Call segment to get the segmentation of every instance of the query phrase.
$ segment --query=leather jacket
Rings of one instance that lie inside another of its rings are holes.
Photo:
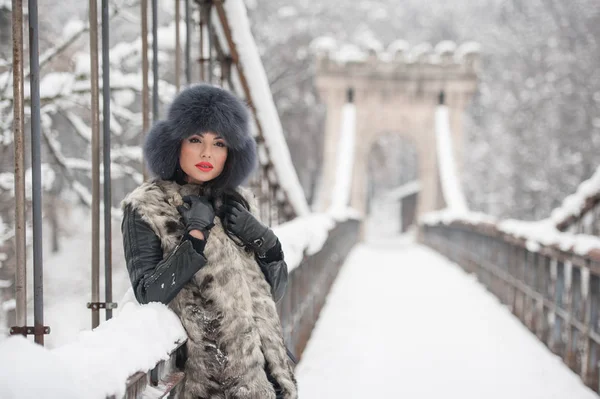
[[[134,209],[126,206],[121,227],[123,236],[124,250],[127,267],[133,289],[138,302],[143,304],[155,301],[168,304],[194,275],[205,265],[207,261],[203,253],[205,241],[196,239],[187,234],[183,236],[178,246],[163,259],[163,253],[160,239],[149,226]],[[263,258],[255,257],[266,279],[271,286],[271,292],[276,303],[283,297],[287,286],[288,272],[279,241],[275,248]],[[171,285],[172,280],[177,283]]]

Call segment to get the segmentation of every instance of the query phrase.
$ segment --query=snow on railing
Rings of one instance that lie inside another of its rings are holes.
[[[187,339],[186,333],[176,315],[164,305],[157,303],[142,305],[127,303],[116,317],[102,324],[94,330],[82,332],[74,342],[52,350],[47,349],[19,336],[10,337],[0,343],[0,358],[4,364],[11,367],[3,367],[0,376],[0,398],[28,398],[59,397],[63,399],[102,399],[112,396],[121,398],[125,393],[129,378],[140,372],[145,373],[154,368],[157,363],[170,358],[177,347]]]
[[[389,191],[385,196],[387,198],[391,200],[402,200],[407,197],[417,194],[421,191],[421,182],[418,180],[414,180],[396,188]]]
[[[436,139],[436,143],[438,158],[438,170],[444,199],[448,209],[457,212],[467,212],[467,204],[459,181],[453,149],[452,136],[450,126],[448,107],[442,104],[437,107],[435,117]]]
[[[215,29],[221,46],[237,63],[240,74],[244,76],[242,87],[237,89],[245,94],[253,109],[255,118],[269,154],[269,158],[273,164],[278,183],[284,190],[297,216],[309,215],[309,207],[303,190],[292,162],[288,147],[283,133],[283,129],[275,106],[265,70],[262,64],[259,52],[250,29],[250,25],[245,5],[242,0],[221,3],[217,3],[214,11],[216,20],[225,19],[223,26],[216,25]]]
[[[485,214],[473,212],[459,213],[446,210],[425,214],[420,221],[422,226],[434,226],[438,225],[455,226],[461,226],[481,231],[493,232],[495,234],[501,234],[515,239],[524,240],[529,249],[535,252],[536,248],[547,247],[554,247],[563,251],[573,253],[582,256],[588,256],[592,254],[600,254],[600,237],[590,235],[569,233],[558,230],[551,219],[546,219],[536,222],[522,221],[509,219],[502,221]]]
[[[338,144],[337,155],[338,158],[334,184],[332,188],[331,197],[331,211],[335,213],[339,212],[348,207],[350,203],[352,178],[353,174],[355,147],[356,121],[356,108],[350,97],[348,103],[344,104],[342,111],[342,117],[341,130]],[[349,97],[353,95],[349,93]]]
[[[565,198],[561,206],[552,211],[551,216],[551,220],[558,229],[562,231],[566,230],[574,232],[580,232],[597,235],[600,235],[600,166],[596,171],[593,176],[579,185],[575,193]],[[587,215],[592,215],[588,219]],[[596,226],[592,225],[596,222]],[[592,212],[596,213],[594,216]]]
[[[280,240],[289,272],[298,267],[306,256],[310,256],[320,251],[327,240],[330,232],[337,224],[350,220],[360,220],[358,212],[349,208],[343,208],[333,212],[319,214],[315,213],[299,217],[272,228]]]

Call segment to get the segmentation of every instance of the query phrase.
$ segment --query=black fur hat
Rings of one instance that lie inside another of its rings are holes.
[[[143,149],[145,158],[149,171],[154,175],[164,180],[177,180],[182,173],[179,163],[180,146],[183,140],[191,135],[210,131],[220,135],[227,142],[228,154],[224,169],[221,175],[215,179],[213,184],[218,184],[218,189],[234,188],[243,183],[254,170],[256,162],[256,144],[251,134],[249,113],[245,104],[233,94],[221,88],[205,84],[199,84],[188,88],[179,93],[172,103],[168,112],[167,119],[156,122],[148,133]]]

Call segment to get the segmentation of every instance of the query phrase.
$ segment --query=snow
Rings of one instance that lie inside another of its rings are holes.
[[[334,59],[341,64],[357,62],[362,62],[367,61],[368,55],[357,46],[353,44],[343,44],[334,55]]]
[[[389,199],[400,200],[411,195],[418,193],[421,189],[421,185],[419,180],[415,180],[405,184],[399,187],[388,192],[386,196]]]
[[[242,68],[247,79],[257,118],[260,122],[265,140],[265,144],[269,151],[278,179],[279,183],[286,192],[297,215],[302,216],[310,213],[304,192],[292,163],[291,158],[283,132],[282,126],[274,104],[267,77],[256,44],[252,35],[246,10],[242,0],[224,2],[223,6],[226,12],[233,40],[237,48]],[[221,42],[226,44],[220,31],[221,37]]]
[[[292,6],[286,6],[279,8],[277,11],[278,17],[283,19],[296,17],[298,14],[298,12],[296,8]]]
[[[474,225],[482,223],[491,224],[495,224],[499,221],[495,217],[482,213],[470,211],[466,213],[453,211],[448,209],[434,212],[429,212],[421,217],[420,222],[426,225],[449,224],[456,222],[461,222]]]
[[[481,44],[477,42],[471,41],[462,44],[458,47],[455,53],[455,57],[459,60],[463,58],[468,55],[477,54],[481,53]]]
[[[459,180],[454,157],[452,138],[450,127],[448,107],[441,105],[437,107],[435,116],[438,162],[440,180],[447,207],[454,211],[463,212],[467,212],[467,204]]]
[[[136,94],[131,91],[116,91],[112,93],[112,96],[116,104],[121,107],[127,107],[131,105],[132,105],[135,100],[135,95]]]
[[[64,114],[73,126],[77,134],[86,141],[91,143],[92,135],[91,127],[82,120],[80,116],[70,111],[68,111]]]
[[[421,43],[411,48],[408,58],[411,62],[418,62],[420,61],[432,51],[433,49],[430,43]]]
[[[356,106],[351,103],[347,103],[343,106],[342,113],[341,130],[338,143],[336,173],[331,196],[331,212],[335,213],[349,205],[352,185],[352,181],[354,162],[356,125]]]
[[[124,147],[115,148],[111,150],[111,159],[114,160],[122,158],[127,160],[131,160],[139,162],[143,161],[143,154],[141,146],[122,146]]]
[[[333,37],[329,36],[321,36],[312,40],[309,46],[312,51],[316,53],[324,53],[330,56],[337,47],[337,42]]]
[[[290,272],[299,266],[305,255],[311,255],[317,252],[321,249],[328,237],[329,231],[335,226],[335,222],[332,217],[325,214],[312,214],[310,215],[296,218],[290,221],[274,227],[273,230],[281,242],[282,248],[285,255],[285,260],[288,267],[288,272]]]
[[[387,52],[393,56],[396,57],[400,57],[400,54],[404,54],[409,50],[410,46],[408,42],[404,40],[399,39],[394,41],[387,47]]]
[[[592,177],[580,184],[575,193],[565,198],[560,207],[552,211],[551,218],[555,225],[562,223],[572,216],[579,217],[585,205],[587,199],[600,193],[600,166]]]
[[[435,47],[434,51],[439,54],[452,53],[456,51],[457,47],[456,43],[452,41],[445,40],[438,43]]]
[[[7,225],[5,224],[1,215],[0,216],[0,237],[4,236],[6,233],[8,229],[7,230]],[[0,245],[2,242],[3,241],[0,241]],[[0,287],[1,288],[2,288],[1,284]]]
[[[91,67],[89,54],[83,53],[84,52],[79,52],[73,55],[74,61],[74,72],[76,76],[91,76]],[[112,54],[111,57],[112,59]]]
[[[371,52],[378,53],[383,52],[384,48],[383,44],[379,41],[371,31],[367,30],[361,34],[360,33],[356,39],[356,43],[362,48],[366,50]]]
[[[14,230],[9,229],[7,225],[3,220],[1,216],[0,217],[0,246],[2,246],[7,240],[12,238],[14,235]],[[3,261],[5,261],[7,257],[6,253],[0,252],[0,267],[1,269],[3,265]],[[3,288],[3,284],[2,286],[4,280],[0,280],[0,288]]]
[[[514,220],[508,220],[501,222],[498,226],[499,230],[514,236],[520,238],[547,246],[557,246],[564,251],[572,251],[578,255],[585,256],[593,249],[600,250],[600,237],[582,234],[565,233],[558,230],[550,219],[546,219],[538,222],[529,222]]]
[[[524,399],[593,399],[598,397],[560,359],[554,355],[492,295],[472,277],[457,266],[429,249],[416,245],[404,238],[380,239],[356,246],[337,277],[296,371],[300,397],[319,399],[397,398]]]
[[[351,219],[358,220],[360,216],[357,211],[347,207],[342,207],[325,213],[312,213],[302,217],[298,217],[290,221],[274,227],[273,229],[280,241],[282,246],[289,272],[298,267],[301,263],[305,256],[310,256],[320,251],[328,238],[329,231],[335,227],[336,223],[346,221]]]
[[[72,73],[66,72],[52,72],[44,75],[40,83],[40,97],[43,99],[51,99],[60,96],[65,96],[71,93],[75,82],[75,77]]]
[[[168,359],[170,353],[176,349],[177,343],[186,340],[186,333],[176,315],[165,305],[158,303],[151,303],[146,305],[127,304],[116,317],[103,323],[95,330],[80,333],[76,340],[64,346],[52,350],[41,347],[20,336],[11,337],[0,343],[0,357],[3,361],[0,365],[0,396],[5,399],[28,397],[47,397],[104,399],[112,394],[119,398],[123,395],[127,378],[139,371],[151,370],[158,361]],[[33,364],[37,367],[28,367]]]
[[[12,310],[16,308],[16,301],[15,299],[11,299],[2,303],[2,310],[5,312]]]
[[[69,20],[64,27],[62,32],[63,40],[68,41],[73,37],[79,34],[82,30],[86,29],[86,24],[81,20]]]
[[[166,26],[158,27],[157,31],[158,39],[158,44],[160,50],[166,50],[175,51],[176,41],[176,25],[174,20],[173,22]],[[186,39],[186,32],[185,23],[180,23],[180,44],[181,48],[184,48]],[[152,39],[149,36],[149,46],[151,46]]]

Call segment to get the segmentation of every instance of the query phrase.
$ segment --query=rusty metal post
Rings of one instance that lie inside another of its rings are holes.
[[[92,141],[92,204],[91,208],[92,218],[92,250],[91,303],[99,303],[99,253],[100,225],[99,221],[100,207],[100,172],[99,168],[100,164],[99,103],[99,89],[98,85],[99,73],[98,46],[98,27],[97,0],[89,0],[90,47],[91,81],[91,119]],[[99,326],[99,309],[92,307],[92,328]]]
[[[221,71],[220,84],[223,88],[227,84],[229,89],[233,91],[233,86],[232,88],[230,84],[231,74],[231,60],[229,56],[224,54],[221,60]]]
[[[109,9],[108,0],[102,0],[102,61],[103,73],[102,77],[103,87],[103,155],[104,177],[104,244],[105,266],[105,303],[112,303],[112,226],[111,211],[112,207],[111,188],[111,160],[110,156],[111,150],[110,121],[111,117],[110,104],[110,77],[109,38]],[[112,307],[106,306],[106,320],[112,319]]]
[[[142,128],[143,134],[147,134],[150,125],[149,118],[149,97],[148,74],[149,69],[148,52],[148,27],[147,18],[148,20],[147,12],[148,6],[147,4],[148,0],[141,0],[140,7],[141,5],[141,27],[142,49]],[[147,169],[143,163],[143,168],[144,180],[146,180],[148,173]]]
[[[181,60],[181,56],[180,33],[180,17],[181,19],[180,4],[181,4],[180,0],[175,0],[175,53],[175,84],[177,92],[181,91],[180,90],[180,82]]]
[[[25,150],[24,115],[24,89],[23,56],[23,7],[22,0],[12,0],[12,27],[13,49],[13,121],[15,176],[15,225],[16,259],[15,293],[16,301],[16,326],[25,328],[27,321],[26,257],[26,222],[25,207],[26,199],[24,154]]]
[[[213,80],[213,73],[212,40],[211,33],[212,35],[212,20],[211,16],[212,2],[210,1],[205,4],[206,14],[206,27],[207,33],[206,31],[207,39],[207,57],[208,61],[207,65],[208,73],[208,82],[212,84]]]
[[[152,65],[153,75],[153,88],[152,103],[153,107],[152,114],[152,120],[157,121],[159,117],[159,102],[158,93],[159,91],[158,86],[159,82],[158,71],[158,35],[157,31],[158,27],[158,0],[152,0],[152,30],[153,40],[152,44],[153,54],[153,61]]]
[[[200,34],[199,48],[200,56],[199,54],[200,72],[200,81],[203,82],[205,81],[204,48],[204,31],[205,9],[201,3],[199,11],[200,16],[199,25],[199,36]]]
[[[189,86],[192,80],[191,75],[191,32],[192,28],[191,19],[190,0],[185,0],[185,14],[186,32],[185,55],[185,64],[186,84]]]

